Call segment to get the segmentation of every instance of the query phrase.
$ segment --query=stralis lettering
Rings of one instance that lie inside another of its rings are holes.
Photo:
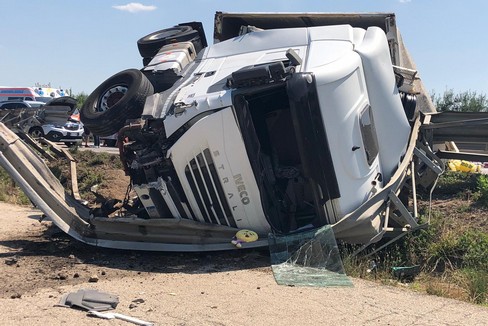
[[[250,200],[248,196],[248,191],[247,193],[246,188],[243,182],[241,174],[238,174],[234,176],[234,180],[237,187],[238,192],[242,203],[244,205],[248,205],[250,202]]]

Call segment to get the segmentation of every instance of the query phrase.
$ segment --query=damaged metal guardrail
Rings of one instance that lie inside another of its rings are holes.
[[[140,250],[177,251],[201,251],[235,249],[235,245],[229,243],[236,231],[234,228],[216,225],[204,226],[199,223],[187,220],[162,218],[149,220],[130,215],[124,217],[114,218],[99,217],[90,215],[90,210],[68,194],[40,157],[40,156],[13,132],[0,123],[0,164],[9,174],[35,205],[63,231],[77,240],[91,245],[112,248]],[[266,240],[261,240],[248,244],[248,247],[268,245]]]

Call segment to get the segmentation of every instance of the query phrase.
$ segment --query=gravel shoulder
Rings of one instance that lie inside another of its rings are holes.
[[[95,248],[78,243],[61,233],[48,221],[38,222],[42,214],[36,209],[0,203],[0,304],[2,308],[2,325],[131,325],[121,320],[105,320],[89,317],[82,311],[54,306],[63,294],[76,291],[81,288],[97,289],[119,295],[120,303],[115,311],[162,325],[423,325],[484,325],[488,319],[488,308],[449,299],[426,295],[399,287],[386,286],[358,279],[353,280],[354,288],[316,288],[279,286],[274,281],[266,251],[239,250],[223,253],[198,253],[186,254],[120,251]],[[94,274],[99,279],[97,283],[87,282]]]

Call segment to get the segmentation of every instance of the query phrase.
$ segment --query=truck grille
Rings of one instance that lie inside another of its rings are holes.
[[[205,222],[235,227],[237,227],[222,186],[212,157],[209,149],[207,148],[190,160],[185,169],[185,174],[200,211]]]

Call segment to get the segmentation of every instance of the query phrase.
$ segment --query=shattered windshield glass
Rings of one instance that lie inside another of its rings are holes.
[[[269,234],[269,241],[272,269],[276,282],[281,285],[310,286],[321,287],[354,286],[345,273],[333,231],[331,227],[328,225],[319,229],[287,235],[281,235]]]

